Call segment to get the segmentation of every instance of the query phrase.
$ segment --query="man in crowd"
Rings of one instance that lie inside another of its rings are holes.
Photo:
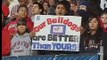
[[[17,15],[17,11],[19,7],[20,6],[24,6],[24,5],[28,7],[28,14],[29,18],[32,14],[31,13],[31,6],[30,5],[28,6],[29,2],[28,1],[30,0],[18,0],[19,4],[16,5],[12,7],[11,11],[10,12],[10,17],[14,17],[12,16],[16,17]]]

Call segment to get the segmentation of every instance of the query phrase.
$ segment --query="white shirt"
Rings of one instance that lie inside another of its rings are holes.
[[[106,7],[107,9],[107,0],[101,0],[100,2],[100,6],[103,11]]]

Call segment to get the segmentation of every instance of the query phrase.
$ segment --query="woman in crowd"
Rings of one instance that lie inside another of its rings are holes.
[[[100,40],[100,35],[101,29],[100,31],[101,27],[100,29],[100,23],[98,17],[94,16],[91,16],[88,21],[88,26],[86,30],[87,31],[86,38],[84,38],[85,44],[84,43],[85,47],[86,48],[84,48],[86,53],[98,53],[99,52]]]
[[[104,54],[104,60],[107,60],[107,45],[106,47],[107,43],[107,11],[104,11],[101,15],[101,21],[102,23],[101,24],[102,28],[101,39],[103,41],[104,51],[103,50]]]
[[[48,12],[49,4],[46,0],[43,4],[43,11],[44,9],[43,13],[44,15],[48,15]]]

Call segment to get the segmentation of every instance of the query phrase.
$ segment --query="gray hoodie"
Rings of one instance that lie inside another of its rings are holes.
[[[30,37],[28,33],[25,33],[25,34],[21,36],[17,33],[12,39],[11,42],[11,56],[18,56],[31,55],[31,41]]]

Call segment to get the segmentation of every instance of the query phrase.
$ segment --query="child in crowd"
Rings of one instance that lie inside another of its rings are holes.
[[[18,56],[31,55],[31,38],[30,38],[28,29],[27,24],[25,19],[20,19],[17,23],[17,31],[18,31],[15,36],[14,35],[11,41],[11,56]]]
[[[104,60],[107,60],[107,45],[106,47],[107,43],[107,11],[106,11],[102,13],[101,16],[101,20],[102,24],[101,24],[103,31],[102,29],[101,40],[103,40],[104,52],[103,50],[104,54]]]
[[[94,16],[91,16],[88,21],[88,26],[86,30],[87,32],[86,31],[87,35],[86,33],[86,38],[84,38],[85,44],[85,52],[88,53],[98,53],[99,51],[100,41],[100,37],[101,33],[100,35],[101,30],[100,23],[98,17]]]
[[[18,10],[18,16],[15,21],[13,21],[7,24],[2,30],[2,38],[3,44],[2,45],[3,53],[2,51],[3,55],[7,56],[11,53],[9,52],[10,50],[10,43],[11,39],[17,32],[17,23],[19,19],[20,21],[20,18],[25,18],[26,22],[27,20],[27,25],[30,32],[30,35],[33,36],[33,33],[30,31],[33,31],[33,23],[29,17],[27,17],[27,11],[28,11],[26,7],[27,6],[20,6]],[[7,52],[6,54],[4,53]],[[6,34],[6,35],[5,36],[5,34]]]

